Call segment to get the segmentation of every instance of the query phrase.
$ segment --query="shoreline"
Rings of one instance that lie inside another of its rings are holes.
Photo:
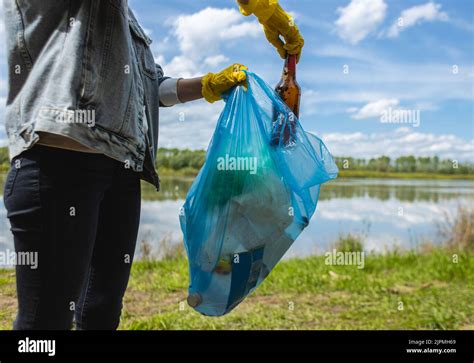
[[[452,174],[430,173],[416,172],[412,173],[400,172],[386,172],[357,170],[339,170],[338,178],[348,178],[381,179],[402,179],[425,180],[470,180],[474,181],[474,174]],[[181,178],[187,178],[194,179],[198,174],[199,170],[188,168],[177,170],[165,168],[158,168],[158,173],[160,177]],[[2,166],[0,168],[0,174],[6,175],[9,170],[9,166]]]
[[[361,171],[354,171],[340,170],[337,178],[353,178],[376,179],[402,179],[425,180],[474,180],[474,174],[452,174],[430,173],[413,173],[391,172]],[[166,169],[162,168],[158,169],[159,175],[163,177],[171,177],[196,178],[198,171],[189,169],[188,168],[180,170]]]

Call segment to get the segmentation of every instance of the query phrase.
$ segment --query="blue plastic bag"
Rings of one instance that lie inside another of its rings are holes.
[[[189,262],[190,280],[188,304],[203,315],[216,316],[224,315],[234,308],[265,279],[309,222],[316,208],[321,184],[337,177],[338,169],[321,139],[304,131],[294,114],[272,89],[257,75],[247,72],[248,89],[238,85],[225,96],[226,103],[207,151],[205,163],[189,190],[185,203],[180,212],[180,221]],[[283,143],[280,133],[286,125],[291,126],[290,142]]]

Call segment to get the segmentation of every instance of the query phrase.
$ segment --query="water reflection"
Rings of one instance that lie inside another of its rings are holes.
[[[325,184],[321,191],[320,200],[328,200],[336,198],[348,199],[355,198],[362,198],[366,197],[383,201],[394,199],[410,202],[419,201],[437,202],[448,199],[462,199],[463,196],[468,196],[474,194],[474,182],[470,181],[454,180],[398,180],[376,179],[338,179]],[[193,178],[179,178],[167,177],[161,179],[161,191],[158,193],[149,183],[142,183],[142,198],[145,200],[172,200],[185,199],[188,190],[192,183]]]
[[[474,181],[433,180],[338,179],[323,186],[316,213],[308,227],[297,240],[285,257],[300,256],[328,250],[341,233],[363,233],[366,237],[366,250],[382,251],[391,248],[395,245],[402,247],[412,247],[424,241],[439,243],[438,231],[436,225],[445,222],[446,214],[452,215],[460,204],[472,204],[474,197]],[[150,184],[142,183],[142,202],[141,223],[139,233],[139,242],[144,240],[157,249],[161,239],[167,238],[179,244],[182,238],[178,218],[178,212],[184,201],[187,191],[192,183],[193,178],[177,178],[163,177],[159,194]],[[14,249],[5,210],[2,202],[0,208],[0,250]],[[0,176],[0,185],[3,189],[4,176]]]
[[[193,178],[161,177],[161,187],[160,192],[157,192],[155,187],[148,183],[142,181],[142,199],[147,201],[158,200],[156,201],[185,199],[187,192],[193,181]]]

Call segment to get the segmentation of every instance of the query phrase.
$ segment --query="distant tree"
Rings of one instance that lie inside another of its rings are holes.
[[[386,156],[381,156],[376,160],[377,166],[377,170],[380,171],[384,172],[388,172],[390,168],[390,157]]]
[[[410,155],[411,156],[402,156],[396,159],[395,163],[396,167],[396,170],[402,172],[415,172],[416,170],[416,161],[415,157]]]
[[[6,147],[0,147],[0,165],[9,164],[9,155],[8,148]]]

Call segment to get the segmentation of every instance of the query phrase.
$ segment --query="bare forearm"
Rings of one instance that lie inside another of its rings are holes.
[[[184,103],[202,98],[202,85],[201,83],[202,77],[198,77],[196,78],[184,79],[180,79],[177,84],[177,94],[180,101]]]

